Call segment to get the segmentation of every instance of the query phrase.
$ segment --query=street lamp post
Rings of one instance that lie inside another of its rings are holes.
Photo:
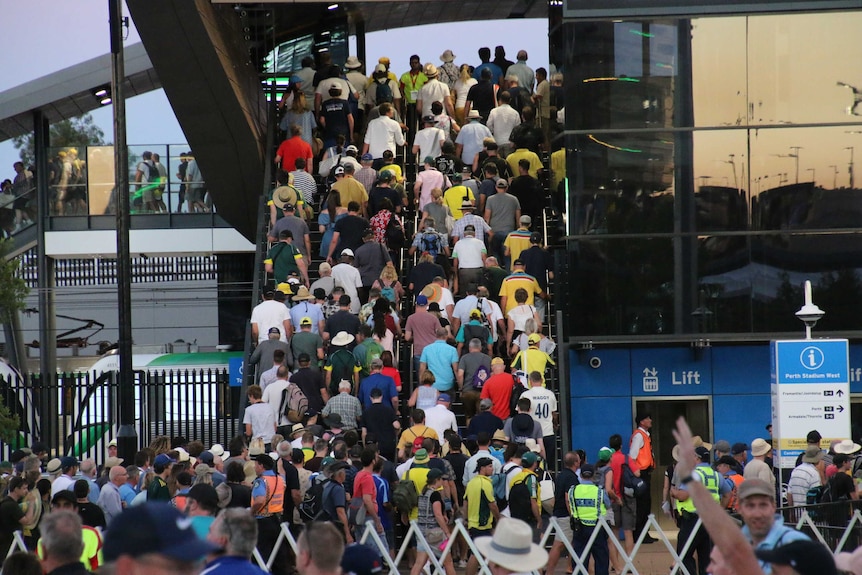
[[[795,166],[795,178],[797,185],[799,182],[799,150],[804,149],[799,146],[791,146],[789,149],[794,150]]]
[[[815,168],[810,168],[806,170],[812,173],[811,174],[812,182],[816,182],[816,175]]]
[[[837,181],[838,169],[837,165],[830,165],[829,167],[833,169],[833,189],[837,189]]]
[[[849,185],[850,189],[854,189],[854,147],[852,146],[843,148],[850,151],[850,157],[848,166],[849,178]]]

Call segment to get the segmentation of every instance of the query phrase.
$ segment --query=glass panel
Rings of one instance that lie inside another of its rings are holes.
[[[693,142],[693,169],[696,204],[696,225],[698,231],[736,231],[748,229],[748,169],[746,163],[746,130],[729,130],[727,131],[697,131],[692,134]]]
[[[169,210],[178,213],[188,211],[185,194],[186,186],[184,182],[191,154],[188,144],[185,143],[181,144],[173,144],[168,146],[168,156],[166,166],[168,174],[168,181],[167,190],[168,199],[167,201]]]
[[[583,189],[573,189],[570,179],[570,206],[577,215],[572,234],[586,234],[672,232],[673,226],[674,135],[670,134],[602,134],[578,136],[577,147],[579,152],[574,159],[578,169],[583,173]]]
[[[162,159],[168,157],[166,145],[149,145],[141,146],[128,146],[130,208],[132,214],[163,213],[168,211],[164,192],[167,179],[167,169]]]
[[[673,258],[672,241],[668,239],[604,240],[581,240],[575,243],[578,254],[573,269],[573,297],[578,306],[570,312],[572,335],[642,335],[668,333],[673,330]]]
[[[0,197],[0,212],[2,212],[2,230],[7,234],[11,235],[34,224],[37,217],[36,190],[35,189],[36,183],[34,174],[20,161],[14,161],[13,168],[15,173],[9,184],[4,185]]]
[[[747,120],[746,57],[745,51],[746,19],[742,17],[726,18],[703,18],[692,21],[691,51],[692,55],[691,71],[694,114],[694,125],[699,126],[724,126],[745,125]]]
[[[71,146],[48,149],[49,194],[51,206],[50,214],[55,216],[78,215],[84,215],[88,214],[86,185],[87,177],[86,151],[83,147]]]
[[[833,122],[859,121],[862,110],[862,60],[854,56],[860,49],[859,31],[862,26],[862,12],[831,13],[758,16],[750,18],[748,38],[748,67],[750,124],[762,124]]]
[[[116,214],[116,198],[114,194],[115,184],[115,162],[113,146],[89,146],[87,150],[87,175],[89,210],[89,215]]]
[[[857,228],[862,220],[862,190],[850,189],[851,178],[855,178],[854,153],[857,147],[862,151],[862,133],[841,127],[795,128],[759,130],[751,133],[751,145],[750,180],[753,191],[752,209],[754,229],[767,230]]]

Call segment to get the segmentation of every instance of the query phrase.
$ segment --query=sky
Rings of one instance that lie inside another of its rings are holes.
[[[0,92],[109,52],[108,19],[108,1],[64,2],[57,0],[29,0],[25,2],[10,2],[4,9],[5,22],[16,24],[5,26],[0,38],[0,53],[6,55],[17,54],[17,58],[5,57],[0,76]],[[454,23],[378,32],[367,35],[366,50],[369,62],[375,63],[380,56],[387,55],[393,61],[392,68],[399,74],[407,69],[409,54],[418,53],[424,61],[440,65],[439,55],[448,47],[457,55],[456,62],[478,63],[477,51],[480,46],[503,44],[507,49],[507,56],[512,60],[519,49],[526,49],[530,56],[528,63],[534,68],[548,65],[547,20],[506,20],[482,25],[481,29],[494,32],[485,36],[476,34],[476,23]],[[162,90],[127,99],[127,141],[129,145],[176,144],[185,143],[185,137]],[[12,164],[19,159],[17,151],[9,141],[0,144],[0,179],[14,176]],[[104,130],[106,141],[113,141],[111,109],[110,105],[92,113],[94,120]],[[141,41],[132,23],[126,46]],[[404,46],[404,53],[395,53],[390,46]],[[500,39],[521,38],[516,45]]]

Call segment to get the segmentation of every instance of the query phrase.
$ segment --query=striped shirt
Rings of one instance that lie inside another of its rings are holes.
[[[456,237],[460,238],[464,237],[464,228],[468,225],[473,225],[475,229],[475,237],[481,241],[485,242],[485,234],[491,231],[490,227],[483,218],[473,213],[468,213],[456,221],[450,233],[450,237]]]

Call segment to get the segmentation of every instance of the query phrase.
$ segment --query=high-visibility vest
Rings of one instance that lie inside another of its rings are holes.
[[[734,485],[732,493],[727,506],[728,510],[736,511],[738,506],[738,489],[740,484],[744,481],[744,476],[735,473],[725,478],[733,482]]]
[[[632,433],[632,438],[639,433],[643,438],[644,443],[639,452],[635,461],[637,464],[639,469],[644,470],[651,469],[655,467],[650,435],[639,428]]]
[[[720,502],[720,483],[724,478],[716,471],[707,465],[699,465],[693,470],[693,474],[696,473],[700,476],[701,482],[716,502]],[[677,501],[677,508],[679,512],[686,511],[692,513],[696,513],[696,507],[691,497],[683,501]]]
[[[285,484],[281,477],[274,475],[262,475],[259,479],[263,480],[266,487],[265,504],[260,513],[261,516],[267,516],[282,513],[284,509],[284,498]]]
[[[599,516],[606,514],[606,507],[604,503],[604,490],[596,485],[583,483],[571,488],[568,493],[569,503],[571,510],[571,515],[577,519],[585,526],[595,526]]]

